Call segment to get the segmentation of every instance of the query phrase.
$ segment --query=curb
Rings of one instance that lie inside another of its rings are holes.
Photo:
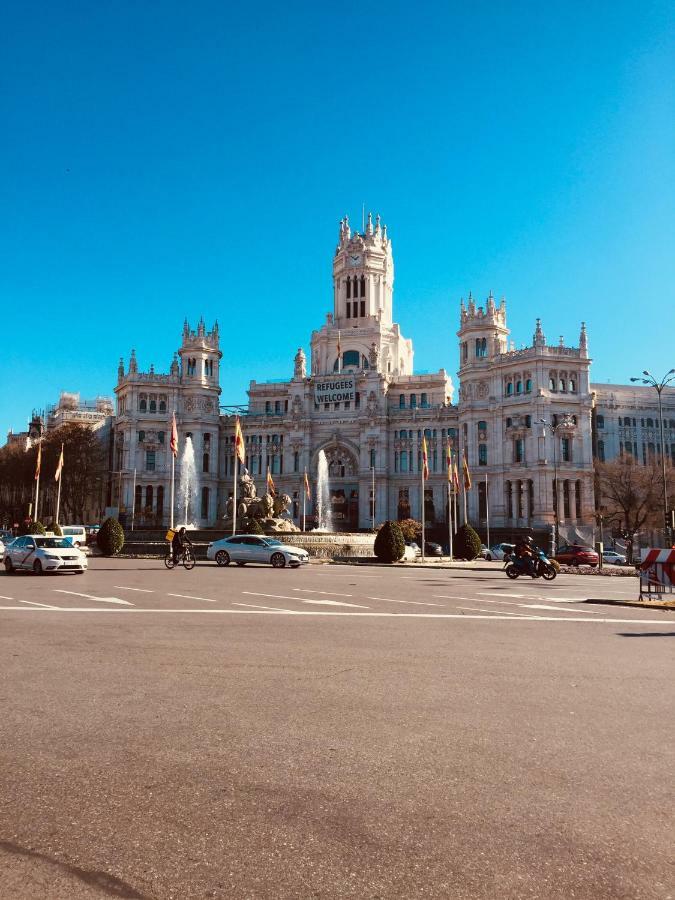
[[[664,611],[675,611],[675,601],[647,601],[627,601],[608,599],[593,599],[589,598],[580,602],[604,605],[617,606],[621,606],[644,609],[652,609]]]

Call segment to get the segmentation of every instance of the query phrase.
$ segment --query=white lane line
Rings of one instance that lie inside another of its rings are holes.
[[[348,594],[335,592],[331,592],[318,590],[314,590],[298,588],[293,588],[294,591],[305,593],[310,593],[326,595],[334,596],[347,597],[352,597],[352,594]]]
[[[81,597],[98,602],[113,603],[123,605],[131,606],[135,605],[129,601],[113,597],[97,597],[93,595],[59,589],[54,589],[55,592]]]
[[[369,609],[370,607],[357,604],[325,599],[303,599],[302,602],[308,604],[331,606],[350,607],[362,609]]]
[[[23,600],[19,600],[19,602],[24,603],[30,604],[33,606],[47,609],[51,609],[56,610],[61,609],[57,606],[44,604],[33,601]],[[10,598],[3,598],[6,599],[12,599]]]
[[[290,610],[283,609],[265,606],[259,606],[251,604],[241,603],[237,602],[233,602],[233,605],[243,607],[254,609],[271,611],[283,613],[292,613],[292,611]]]
[[[211,602],[218,602],[215,600],[210,598],[206,598],[189,595],[185,595],[172,593],[168,593],[167,596],[179,598],[184,599],[188,599],[200,601]]]
[[[2,600],[13,601],[14,599],[15,598],[7,596],[1,595],[0,594],[0,599]]]
[[[314,616],[340,618],[387,618],[481,620],[504,621],[514,622],[521,621],[533,622],[580,623],[589,625],[608,624],[647,626],[648,625],[670,625],[674,620],[661,618],[653,620],[646,619],[596,618],[589,619],[564,617],[533,616],[504,613],[492,614],[482,611],[480,615],[467,616],[463,614],[447,613],[426,613],[350,612],[336,611],[268,609],[235,610],[223,608],[197,609],[193,608],[151,608],[135,607],[127,609],[92,607],[57,607],[54,611],[65,613],[116,613],[210,615],[261,615],[284,614],[294,616]],[[41,607],[27,606],[1,606],[0,611],[41,613],[47,611]]]
[[[520,604],[514,602],[502,600],[495,600],[479,598],[473,598],[475,602],[488,603],[502,605],[506,605],[519,606]],[[462,599],[470,599],[468,598],[459,598]]]
[[[123,586],[114,586],[116,589],[134,591],[139,592],[152,593],[155,591],[148,589],[144,589],[135,587]]]
[[[256,592],[242,591],[243,596],[244,595],[269,598],[276,599],[287,599],[295,601],[302,600],[302,598],[294,596],[280,595]]]
[[[420,605],[436,607],[445,608],[445,604],[440,604],[418,601],[399,600],[395,599],[378,597],[372,597],[368,596],[366,599],[377,601],[381,601],[398,603],[405,604]]]
[[[538,617],[526,614],[517,613],[513,613],[506,611],[501,612],[501,616],[507,617],[511,616],[523,619],[527,619],[538,620]],[[485,612],[485,618],[493,618],[492,615],[479,608],[463,607],[457,607],[457,609],[470,611],[475,612]]]
[[[591,610],[575,610],[567,609],[541,604],[517,604],[523,608],[556,611],[560,613],[573,614],[581,613],[595,615],[599,614],[599,611]]]
[[[497,592],[495,591],[488,592],[477,592],[477,596],[489,596],[502,597],[515,598],[522,599],[527,597],[527,595],[511,593],[507,593],[502,591]]]

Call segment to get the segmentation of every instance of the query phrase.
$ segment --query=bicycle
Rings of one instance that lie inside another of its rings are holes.
[[[178,565],[183,565],[186,570],[194,569],[196,562],[193,551],[190,547],[186,547],[178,556]],[[169,550],[163,562],[168,570],[174,569],[175,564],[172,550]]]

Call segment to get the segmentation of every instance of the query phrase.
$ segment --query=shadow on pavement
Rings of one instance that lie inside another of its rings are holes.
[[[644,638],[645,637],[675,637],[675,631],[671,632],[634,632],[618,633],[618,636],[631,638],[634,637]]]

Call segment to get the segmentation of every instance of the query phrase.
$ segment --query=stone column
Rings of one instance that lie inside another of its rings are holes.
[[[576,522],[576,480],[569,480],[569,496],[570,512],[569,521],[573,523]]]

